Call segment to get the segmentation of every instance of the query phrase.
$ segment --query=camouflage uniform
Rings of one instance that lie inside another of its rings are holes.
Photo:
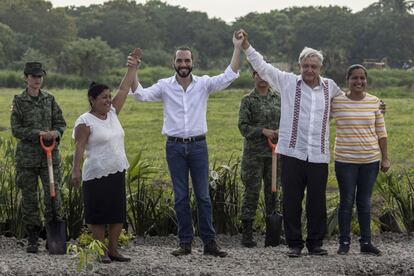
[[[51,203],[49,193],[49,180],[46,156],[40,145],[39,138],[39,132],[56,130],[59,134],[58,142],[66,127],[66,123],[62,115],[62,111],[56,102],[54,97],[41,89],[37,98],[29,95],[26,88],[21,94],[14,96],[11,115],[11,127],[13,136],[18,139],[15,155],[16,157],[16,185],[21,189],[22,195],[22,204],[23,222],[26,226],[29,225],[39,227],[41,224],[39,211],[38,192],[38,177],[40,176],[43,185],[45,204],[46,207],[45,214],[46,221],[52,217]],[[52,153],[54,169],[54,177],[56,189],[56,207],[59,211],[60,201],[60,181],[61,177],[59,168],[60,162],[59,152],[56,146]]]
[[[264,183],[264,194],[265,198],[266,214],[270,214],[275,208],[275,203],[272,199],[271,192],[271,187],[272,153],[267,143],[267,139],[262,133],[263,128],[271,129],[275,130],[279,128],[280,110],[280,96],[273,91],[269,91],[268,96],[260,96],[256,90],[254,90],[242,98],[240,107],[238,127],[244,139],[243,155],[241,165],[241,178],[245,188],[241,212],[241,220],[246,221],[252,221],[255,217],[259,198],[262,179]],[[280,173],[278,173],[278,186],[280,186]]]

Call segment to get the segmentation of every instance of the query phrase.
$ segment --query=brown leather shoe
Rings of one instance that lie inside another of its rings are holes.
[[[180,243],[179,248],[172,251],[171,254],[175,256],[181,256],[191,254],[191,243]]]

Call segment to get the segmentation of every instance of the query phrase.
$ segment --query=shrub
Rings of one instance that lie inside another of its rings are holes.
[[[20,191],[15,184],[15,172],[14,159],[15,139],[11,138],[7,139],[0,137],[0,154],[3,158],[0,158],[0,234],[5,234],[9,236],[15,236],[19,238],[22,238],[24,234],[23,227],[21,220],[22,217],[20,199],[21,198]]]
[[[140,236],[144,236],[148,234],[167,235],[171,233],[175,225],[175,214],[172,205],[172,192],[167,190],[163,183],[154,183],[152,178],[158,169],[142,159],[142,151],[140,151],[131,163],[126,176],[128,220],[134,233]]]
[[[210,170],[210,195],[212,204],[213,222],[217,233],[228,234],[237,234],[239,226],[239,212],[241,205],[241,191],[239,183],[238,171],[239,165],[239,159],[234,159],[232,155],[225,165],[217,165],[215,162]]]
[[[66,221],[68,236],[69,238],[76,239],[81,232],[83,226],[84,216],[83,200],[82,193],[82,189],[75,187],[71,184],[71,177],[72,169],[73,155],[69,155],[62,157],[61,166],[61,173],[62,177],[61,182],[61,215]]]
[[[382,197],[385,203],[383,206],[383,212],[391,215],[396,218],[397,222],[403,225],[404,229],[408,234],[414,231],[414,189],[413,172],[404,170],[398,173],[381,174],[377,181],[376,189]]]

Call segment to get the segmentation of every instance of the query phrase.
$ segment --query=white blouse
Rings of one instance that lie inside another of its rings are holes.
[[[118,119],[115,108],[112,105],[105,120],[100,119],[89,112],[83,114],[75,121],[75,125],[73,129],[72,138],[75,138],[75,130],[78,125],[84,124],[90,128],[90,135],[87,142],[85,152],[85,158],[82,173],[82,180],[85,181],[106,176],[128,169],[129,165],[126,155],[124,145],[124,131]]]

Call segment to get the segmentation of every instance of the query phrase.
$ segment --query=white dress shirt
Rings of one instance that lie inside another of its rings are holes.
[[[229,65],[223,74],[211,77],[207,76],[198,76],[192,75],[192,81],[185,92],[182,86],[178,83],[175,76],[159,80],[157,83],[147,88],[142,88],[141,83],[133,93],[135,100],[142,101],[149,101],[153,102],[162,101],[164,106],[164,121],[162,131],[162,135],[185,138],[207,134],[206,114],[208,97],[210,93],[216,92],[226,88],[240,75],[232,70]]]
[[[334,97],[342,93],[340,89],[332,79],[320,78],[318,86],[312,88],[305,83],[300,75],[281,71],[264,61],[262,56],[253,47],[249,47],[246,51],[247,58],[261,78],[269,82],[270,86],[280,92],[281,96],[281,114],[277,152],[281,154],[315,163],[329,163],[329,119],[331,100]]]

